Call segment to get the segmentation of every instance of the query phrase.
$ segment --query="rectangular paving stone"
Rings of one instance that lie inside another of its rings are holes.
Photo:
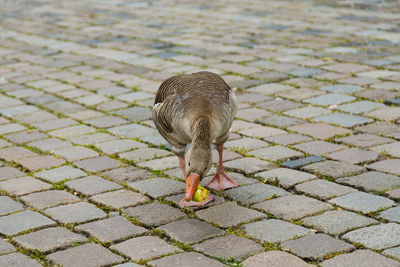
[[[53,119],[49,116],[48,115],[49,119],[47,119],[47,120],[34,123],[32,123],[33,126],[43,131],[46,131],[58,129],[66,127],[77,124],[78,122],[69,118]]]
[[[29,130],[27,131],[16,133],[10,134],[5,136],[5,138],[12,142],[16,144],[21,144],[37,140],[47,137],[47,135],[37,131],[33,130]]]
[[[91,201],[98,203],[116,210],[132,206],[134,206],[150,201],[150,198],[142,194],[122,189],[123,190],[118,190],[95,195],[90,198]]]
[[[319,123],[308,123],[306,124],[290,127],[289,130],[297,132],[314,137],[314,138],[323,139],[327,139],[335,136],[336,135],[343,135],[347,134],[352,133],[352,131],[348,129],[343,128],[325,124]]]
[[[81,200],[74,195],[68,192],[59,190],[51,190],[47,191],[34,193],[27,195],[21,197],[21,199],[25,204],[34,208],[34,209],[41,210],[51,207],[67,204],[78,202]]]
[[[11,147],[0,149],[0,158],[7,161],[15,161],[15,160],[23,158],[36,156],[37,154],[27,149],[21,147],[13,146],[15,147]]]
[[[316,234],[298,238],[300,239],[291,240],[287,241],[282,244],[282,248],[285,250],[289,250],[296,255],[300,257],[314,260],[319,259],[328,254],[340,252],[347,252],[353,249],[354,246],[345,242],[341,240],[336,239],[324,234]]]
[[[151,266],[161,267],[162,266],[169,266],[182,267],[186,266],[189,261],[191,265],[193,267],[200,267],[204,266],[215,267],[222,267],[223,265],[222,263],[213,259],[211,259],[201,254],[193,252],[183,252],[185,253],[181,253],[169,256],[159,259],[150,261]]]
[[[313,233],[313,231],[298,225],[281,220],[275,219],[271,219],[267,220],[264,220],[244,225],[244,229],[246,234],[259,240],[263,242],[280,243],[292,239],[303,236],[308,235]]]
[[[299,134],[281,134],[283,135],[274,136],[267,138],[266,141],[279,144],[282,145],[290,145],[307,141],[311,141],[312,140],[310,137]]]
[[[185,220],[180,220],[166,224],[157,228],[158,229],[163,231],[172,238],[180,242],[186,242],[190,244],[196,243],[215,236],[221,235],[225,233],[224,231],[209,224],[205,222],[194,219],[183,219]]]
[[[254,205],[251,207],[270,213],[279,218],[283,218],[285,220],[290,220],[299,219],[303,217],[311,215],[322,211],[331,209],[333,207],[329,204],[305,196],[299,195],[290,195],[274,199],[265,201]]]
[[[359,243],[368,248],[374,249],[378,250],[392,247],[400,245],[400,239],[398,238],[400,230],[400,225],[395,223],[389,223],[385,224],[383,223],[381,224],[367,227],[352,231],[345,234],[342,238],[351,242]]]
[[[293,147],[302,151],[308,154],[315,155],[319,155],[321,156],[331,152],[337,151],[346,148],[345,146],[331,143],[319,140],[315,140],[317,141],[306,142],[299,144],[293,146]]]
[[[287,115],[303,119],[307,119],[311,118],[325,114],[330,113],[330,111],[326,109],[318,107],[310,106],[306,106],[308,107],[303,107],[298,109],[290,110],[283,113],[286,115]]]
[[[354,114],[361,114],[366,113],[375,109],[382,108],[386,106],[384,104],[370,101],[358,101],[352,103],[341,105],[336,109],[338,109],[342,111]]]
[[[5,266],[27,266],[38,267],[42,266],[40,263],[26,255],[19,253],[12,253],[1,256],[0,257],[0,265]]]
[[[254,158],[240,158],[242,159],[238,159],[230,161],[224,163],[224,167],[228,169],[232,169],[241,172],[248,174],[250,174],[254,173],[271,169],[275,167],[275,165],[266,161]]]
[[[125,138],[138,138],[154,134],[157,134],[157,131],[155,129],[147,127],[137,124],[131,124],[127,125],[119,126],[111,128],[107,130],[118,136]]]
[[[64,158],[67,160],[72,162],[88,158],[100,156],[99,155],[96,151],[82,146],[72,146],[74,147],[69,147],[55,150],[55,151],[51,152],[56,155]]]
[[[357,148],[348,148],[350,149],[345,149],[340,151],[331,153],[327,155],[326,154],[327,158],[340,161],[347,162],[354,164],[358,164],[360,163],[374,161],[378,159],[379,158],[379,154],[378,153],[374,151],[370,151]]]
[[[69,139],[78,136],[95,132],[95,128],[84,125],[74,125],[72,126],[66,127],[58,130],[54,130],[50,132],[49,131],[49,135],[56,137],[62,138],[65,139]]]
[[[47,169],[53,167],[59,166],[64,164],[65,162],[64,160],[56,158],[52,156],[35,156],[37,157],[24,158],[15,160],[16,162],[20,164],[24,167],[31,171],[36,171],[42,169]]]
[[[52,188],[51,184],[46,183],[32,177],[22,177],[20,178],[12,179],[1,182],[0,183],[0,189],[5,191],[9,194],[12,195],[19,196],[39,191],[43,191]]]
[[[391,208],[384,211],[379,214],[379,218],[382,218],[391,222],[400,222],[400,208],[399,206],[397,207]]]
[[[286,189],[298,183],[299,183],[315,179],[318,179],[315,175],[304,172],[299,171],[285,168],[277,168],[269,171],[262,172],[256,174],[256,177],[259,177],[265,179],[266,181],[273,182],[278,182],[279,185]]]
[[[331,211],[327,211],[320,215],[309,217],[302,219],[302,223],[307,226],[318,230],[324,233],[337,236],[341,234],[350,230],[367,226],[374,224],[378,224],[378,221],[368,217],[356,213],[343,210],[333,210]]]
[[[350,128],[356,126],[368,123],[375,121],[374,120],[360,116],[352,115],[341,113],[332,113],[334,114],[329,114],[313,118],[312,120],[318,122],[323,122]]]
[[[8,180],[11,179],[23,176],[26,174],[17,169],[13,167],[5,166],[7,167],[0,167],[0,181]]]
[[[400,142],[396,142],[388,144],[373,147],[370,149],[379,153],[384,153],[389,155],[393,157],[400,157]]]
[[[51,217],[57,221],[64,224],[73,223],[81,223],[89,221],[106,217],[106,214],[102,210],[98,208],[93,205],[86,202],[80,202],[71,204],[50,208],[44,210],[45,214]]]
[[[106,133],[101,132],[99,133],[95,133],[83,135],[71,138],[68,140],[75,144],[82,145],[93,145],[95,144],[117,139],[118,138],[114,136]]]
[[[122,186],[115,183],[99,177],[97,176],[86,176],[88,177],[81,178],[66,182],[65,184],[67,187],[72,189],[82,194],[90,196],[108,191],[110,191],[123,188]]]
[[[258,148],[267,147],[270,145],[266,142],[258,139],[251,138],[247,138],[245,137],[240,139],[227,141],[224,145],[226,147],[232,150],[235,149],[252,150]]]
[[[326,200],[335,197],[347,194],[352,192],[356,192],[357,190],[348,186],[344,186],[331,182],[322,179],[318,179],[300,184],[295,186],[295,188],[297,191],[305,194],[322,200]]]
[[[247,129],[245,129],[238,131],[238,133],[243,135],[252,137],[257,138],[264,138],[264,139],[269,137],[282,134],[286,134],[287,132],[283,130],[271,127],[265,126],[262,126],[253,128]]]
[[[0,196],[0,216],[2,216],[13,212],[22,210],[24,209],[22,204],[13,200],[7,196]]]
[[[16,250],[14,246],[2,239],[0,239],[0,255],[7,254],[13,252],[17,251]]]
[[[265,266],[278,267],[288,265],[286,266],[300,267],[304,267],[309,266],[305,261],[294,255],[283,251],[271,250],[273,251],[264,252],[250,257],[244,261],[242,263],[244,267],[259,266]]]
[[[133,140],[129,140],[127,139],[125,140],[115,140],[103,143],[96,144],[95,146],[105,153],[110,154],[118,153],[138,148],[143,148],[148,146],[144,144]]]
[[[23,211],[6,216],[0,217],[0,232],[4,235],[15,235],[21,232],[26,231],[32,229],[38,229],[50,226],[56,225],[56,222],[44,216],[39,213],[28,210],[27,211]]]
[[[154,198],[180,193],[184,191],[186,187],[183,182],[179,182],[175,180],[163,178],[156,178],[140,181],[128,183],[130,187],[144,194],[146,194]]]
[[[329,203],[334,204],[347,209],[356,211],[361,212],[366,214],[368,213],[377,211],[383,208],[386,208],[394,206],[395,202],[389,199],[379,196],[363,192],[355,192],[342,196],[329,200]]]
[[[129,208],[122,211],[128,215],[128,216],[133,217],[142,223],[148,226],[158,226],[180,219],[186,218],[187,216],[186,214],[180,211],[180,210],[164,204],[156,202]]]
[[[371,164],[366,167],[370,169],[371,169],[388,173],[396,175],[400,175],[400,159],[386,159],[388,160],[379,161]]]
[[[363,173],[359,175],[337,179],[336,182],[357,187],[357,188],[361,188],[366,191],[374,191],[378,192],[385,191],[394,187],[400,186],[400,177],[380,172],[372,171],[368,171],[370,172]]]
[[[106,156],[100,156],[98,157],[82,160],[75,162],[76,166],[90,172],[97,172],[119,167],[123,164],[122,163],[114,159],[110,158]]]
[[[327,160],[327,161],[315,163],[302,167],[302,170],[325,176],[331,177],[335,179],[352,175],[360,174],[361,173],[366,172],[366,169],[363,167],[344,162],[342,162]]]
[[[93,243],[88,243],[75,247],[65,250],[55,252],[46,256],[47,259],[57,264],[67,267],[82,266],[82,267],[97,266],[109,266],[115,264],[121,263],[125,260],[120,256],[113,253],[100,245]]]
[[[324,267],[329,267],[346,266],[346,265],[358,267],[365,266],[378,266],[393,267],[398,266],[398,262],[395,261],[379,254],[370,250],[364,249],[359,249],[351,253],[338,255],[333,258],[324,261],[320,264]]]
[[[274,146],[273,146],[265,148],[254,150],[248,153],[254,156],[265,160],[276,161],[288,160],[289,159],[296,158],[304,156],[304,154],[302,153],[286,147],[278,145]]]
[[[133,182],[142,180],[150,178],[155,175],[150,172],[146,170],[138,168],[131,166],[127,166],[129,167],[124,167],[118,168],[101,173],[101,175],[119,183],[123,183],[124,184],[128,182]]]
[[[207,240],[201,243],[194,246],[194,249],[208,255],[219,258],[226,259],[233,258],[237,259],[241,259],[249,256],[255,253],[263,250],[263,247],[252,240],[234,235],[228,235]]]
[[[178,161],[175,155],[170,157],[165,157],[160,159],[156,159],[143,162],[137,164],[138,167],[156,170],[163,170],[178,167],[179,165]]]
[[[69,147],[70,147],[73,145],[69,142],[65,141],[55,138],[50,138],[48,139],[44,139],[36,141],[31,142],[26,145],[32,147],[33,147],[38,149],[42,151],[49,152],[58,149]]]
[[[51,227],[31,233],[13,238],[14,241],[20,246],[26,249],[31,250],[37,250],[42,253],[46,253],[54,251],[60,248],[65,248],[71,246],[75,243],[80,242],[86,242],[87,238],[81,235],[72,232],[65,228],[59,227]]]
[[[142,227],[134,225],[127,219],[121,216],[114,216],[109,218],[102,220],[95,221],[90,223],[83,224],[76,227],[73,229],[79,232],[85,232],[96,238],[102,242],[113,242],[121,240],[125,240],[131,237],[140,235],[144,233],[148,232],[148,230]]]
[[[376,135],[368,134],[356,134],[358,135],[353,135],[345,137],[335,139],[336,142],[352,145],[363,148],[367,148],[375,146],[382,144],[391,143],[395,141],[395,140],[389,138],[381,137]]]
[[[285,128],[305,123],[305,121],[301,119],[293,118],[285,116],[277,115],[271,115],[273,116],[264,117],[256,121],[262,124],[281,128]],[[276,136],[268,137],[266,140],[276,137],[277,137],[281,136],[280,135]]]
[[[34,176],[50,182],[52,183],[56,183],[65,180],[75,179],[81,177],[86,176],[86,173],[79,169],[75,168],[71,166],[64,166],[56,168],[38,172],[34,174]]]
[[[329,85],[320,87],[319,90],[320,90],[337,93],[345,93],[350,94],[352,93],[361,91],[365,89],[365,88],[356,85],[342,84],[337,84],[333,85]]]
[[[238,225],[247,221],[258,219],[265,217],[266,216],[262,213],[237,205],[236,202],[227,202],[202,210],[196,212],[197,217],[210,223],[216,224],[222,227],[226,228]]]
[[[354,97],[342,94],[337,94],[333,93],[331,94],[327,94],[318,96],[303,100],[303,102],[323,106],[336,105],[352,101],[356,99]]]
[[[84,122],[89,124],[98,128],[106,128],[115,126],[123,124],[126,124],[128,121],[118,117],[112,116],[107,116],[103,117],[95,118],[88,120],[84,121]]]
[[[254,183],[254,184],[237,187],[224,192],[229,198],[236,200],[245,205],[249,205],[254,204],[275,196],[281,196],[291,194],[278,187],[273,186],[261,183]]]
[[[287,161],[280,164],[281,166],[294,169],[297,169],[308,164],[311,164],[317,162],[323,161],[325,160],[323,157],[319,156],[310,156],[308,157],[302,158],[294,160]]]
[[[392,248],[384,250],[383,253],[384,255],[389,256],[398,260],[400,259],[400,247],[394,247],[396,248]]]
[[[151,236],[145,236],[143,237],[139,237],[133,238],[118,244],[111,246],[110,249],[117,251],[135,261],[150,259],[160,257],[161,255],[168,254],[176,253],[181,251],[180,249],[169,244],[165,241],[157,237]]]

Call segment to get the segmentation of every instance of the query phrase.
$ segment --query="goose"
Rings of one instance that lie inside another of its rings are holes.
[[[212,165],[212,145],[214,141],[219,155],[219,165],[215,175],[206,186],[218,191],[239,186],[224,172],[223,161],[223,145],[229,137],[229,131],[237,111],[237,100],[232,90],[219,75],[205,71],[195,73],[172,76],[166,80],[160,85],[155,98],[152,116],[155,126],[171,147],[171,151],[178,156],[179,164],[186,182],[186,191],[185,196],[179,203],[180,208],[192,206],[197,207],[203,207],[214,199],[210,196],[201,203],[192,200],[200,182],[206,175]],[[191,144],[188,150],[185,155],[186,144]]]

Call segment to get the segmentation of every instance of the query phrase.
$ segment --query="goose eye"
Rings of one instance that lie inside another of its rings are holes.
[[[191,165],[189,161],[188,164],[189,167]]]

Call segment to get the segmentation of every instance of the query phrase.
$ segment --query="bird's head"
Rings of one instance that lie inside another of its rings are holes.
[[[187,178],[186,183],[186,193],[185,197],[186,201],[190,201],[193,197],[201,180],[208,172],[212,165],[212,154],[211,147],[203,147],[191,146],[185,156],[185,166]]]

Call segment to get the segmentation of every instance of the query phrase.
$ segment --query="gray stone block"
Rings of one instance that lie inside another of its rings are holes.
[[[353,188],[336,184],[337,183],[330,182],[322,179],[318,179],[300,184],[294,187],[297,191],[301,192],[313,197],[324,200],[354,192],[358,191]]]
[[[379,192],[381,191],[385,191],[393,187],[400,186],[400,177],[392,175],[374,171],[368,171],[370,172],[363,173],[359,175],[337,179],[336,182],[353,186],[360,188],[367,191],[375,191]]]
[[[126,190],[122,189],[124,190],[119,190],[111,192],[102,193],[91,197],[90,200],[105,206],[107,206],[117,210],[128,207],[137,205],[148,201],[151,199],[146,196],[142,194],[131,191]]]
[[[22,210],[24,209],[22,204],[13,200],[7,196],[0,196],[0,216],[6,215],[6,214]]]
[[[160,197],[183,192],[185,189],[185,184],[182,182],[177,182],[179,181],[163,178],[156,178],[152,179],[130,183],[128,183],[129,186],[137,190],[142,193],[149,195],[154,198]]]
[[[79,169],[75,168],[71,166],[64,166],[52,169],[38,172],[33,175],[40,178],[52,183],[56,183],[67,179],[75,179],[81,177],[86,176],[86,173]]]
[[[400,206],[396,206],[398,207],[391,208],[384,211],[379,214],[379,218],[382,218],[387,220],[391,222],[395,222],[400,223]]]
[[[65,185],[69,188],[81,193],[82,194],[90,196],[108,191],[119,189],[120,189],[124,188],[120,185],[97,176],[90,176],[82,178],[66,182]]]
[[[256,174],[256,177],[260,177],[266,179],[267,181],[274,182],[278,182],[282,187],[287,188],[288,188],[298,183],[307,181],[312,180],[317,178],[315,175],[304,172],[299,171],[285,168],[278,168],[263,172]]]
[[[275,219],[270,219],[268,220],[264,220],[244,225],[244,229],[247,234],[263,242],[280,243],[294,238],[303,236],[308,235],[313,233],[313,231],[304,227],[281,220]]]
[[[0,255],[6,254],[16,251],[15,247],[9,243],[4,240],[0,238]]]
[[[15,235],[21,232],[32,229],[38,229],[50,226],[57,225],[54,221],[44,216],[39,213],[27,210],[29,211],[24,211],[16,213],[6,216],[0,217],[0,233],[7,235]]]
[[[81,223],[89,221],[106,217],[106,214],[102,210],[98,208],[93,205],[86,202],[77,202],[79,203],[70,204],[62,206],[51,208],[46,209],[44,212],[51,217],[57,221],[64,224],[73,223]]]
[[[145,236],[143,237],[139,237],[133,238],[118,244],[111,246],[110,249],[117,251],[121,254],[125,255],[135,261],[138,261],[142,259],[146,260],[159,257],[165,254],[169,254],[178,252],[182,251],[180,249],[169,244],[165,241],[157,237],[151,236]]]
[[[156,228],[163,231],[172,238],[180,242],[186,242],[191,244],[196,243],[214,236],[221,235],[225,233],[224,231],[209,224],[205,222],[194,219],[186,219],[182,220],[179,220]]]
[[[368,213],[377,211],[382,208],[386,208],[394,206],[395,202],[389,199],[371,194],[363,192],[354,192],[349,194],[335,198],[330,200],[329,203],[334,204],[347,209],[357,211],[364,213]]]
[[[186,218],[188,216],[182,212],[178,209],[158,202],[154,202],[149,204],[137,206],[138,207],[133,207],[123,210],[128,216],[136,218],[140,222],[148,226],[159,226],[180,219]]]
[[[311,217],[304,218],[302,221],[304,225],[317,229],[325,233],[337,236],[341,234],[350,230],[367,226],[379,223],[378,221],[368,217],[355,213],[343,210],[335,210],[331,211],[327,211],[323,214]]]
[[[20,236],[15,237],[14,240],[19,245],[24,248],[30,250],[37,250],[42,253],[47,253],[52,252],[60,248],[65,248],[73,245],[78,242],[86,242],[87,238],[81,235],[72,232],[65,228],[59,227],[52,227],[46,229],[40,230],[35,232]]]
[[[201,254],[193,252],[184,252],[186,253],[182,253],[165,257],[161,259],[151,261],[148,263],[152,266],[159,267],[168,266],[181,267],[185,267],[189,265],[187,265],[189,262],[191,267],[205,267],[203,266],[212,267],[221,267],[224,265],[218,261],[208,258]]]
[[[277,217],[287,220],[299,219],[303,217],[307,216],[326,210],[333,208],[330,204],[319,201],[305,196],[295,195],[291,195],[289,196],[285,196],[275,199],[269,200],[253,205],[252,207],[259,209],[272,214]]]
[[[395,223],[389,223],[385,224],[381,224],[367,227],[352,231],[345,234],[342,238],[351,242],[359,243],[368,248],[374,249],[378,250],[392,247],[400,245],[400,239],[398,238],[400,235],[400,225]]]
[[[349,163],[333,161],[327,160],[327,161],[311,164],[304,167],[301,169],[303,170],[334,178],[334,179],[358,174],[367,171],[365,168],[360,166],[351,164]]]
[[[111,252],[107,249],[97,244],[93,243],[89,243],[83,245],[60,251],[47,255],[47,259],[57,264],[67,267],[73,267],[80,266],[84,267],[103,266],[108,266],[120,263],[125,259],[118,255]]]
[[[254,183],[256,184],[246,185],[234,188],[224,192],[228,197],[236,200],[246,205],[251,205],[265,200],[270,198],[274,196],[280,196],[289,195],[290,193],[278,187],[273,186],[261,183]]]
[[[148,230],[142,227],[134,225],[127,219],[121,216],[116,216],[102,220],[96,221],[89,223],[80,225],[74,228],[76,231],[85,232],[96,238],[102,242],[113,242],[126,239],[131,237],[140,235],[144,233],[148,232]]]
[[[393,260],[387,258],[377,253],[370,250],[357,250],[353,252],[348,254],[338,255],[331,259],[323,261],[320,266],[327,267],[344,267],[348,266],[357,267],[373,267],[377,266],[384,267],[398,267],[399,263]]]
[[[27,195],[21,197],[25,204],[34,208],[34,209],[41,210],[52,207],[60,205],[68,204],[78,202],[81,200],[74,195],[68,192],[59,190],[51,190],[47,191],[34,193]]]
[[[306,262],[299,258],[289,253],[282,251],[267,251],[269,252],[264,252],[251,257],[242,262],[243,267],[255,267],[259,266],[278,267],[288,266],[293,267],[307,267],[309,266]]]
[[[23,254],[19,253],[11,253],[1,256],[0,257],[0,266],[24,266],[35,267],[39,267],[43,266],[40,263],[33,259]]]
[[[282,244],[282,248],[285,250],[289,250],[296,255],[300,257],[315,260],[323,258],[325,255],[333,253],[342,252],[346,252],[351,250],[355,247],[341,240],[336,239],[324,234],[315,234],[313,235],[306,236],[298,239],[287,241]]]
[[[201,219],[210,223],[216,224],[222,227],[226,228],[238,225],[247,221],[251,221],[265,217],[265,214],[258,212],[254,210],[237,205],[236,202],[224,202],[224,203],[202,210],[196,211],[196,216]]]

